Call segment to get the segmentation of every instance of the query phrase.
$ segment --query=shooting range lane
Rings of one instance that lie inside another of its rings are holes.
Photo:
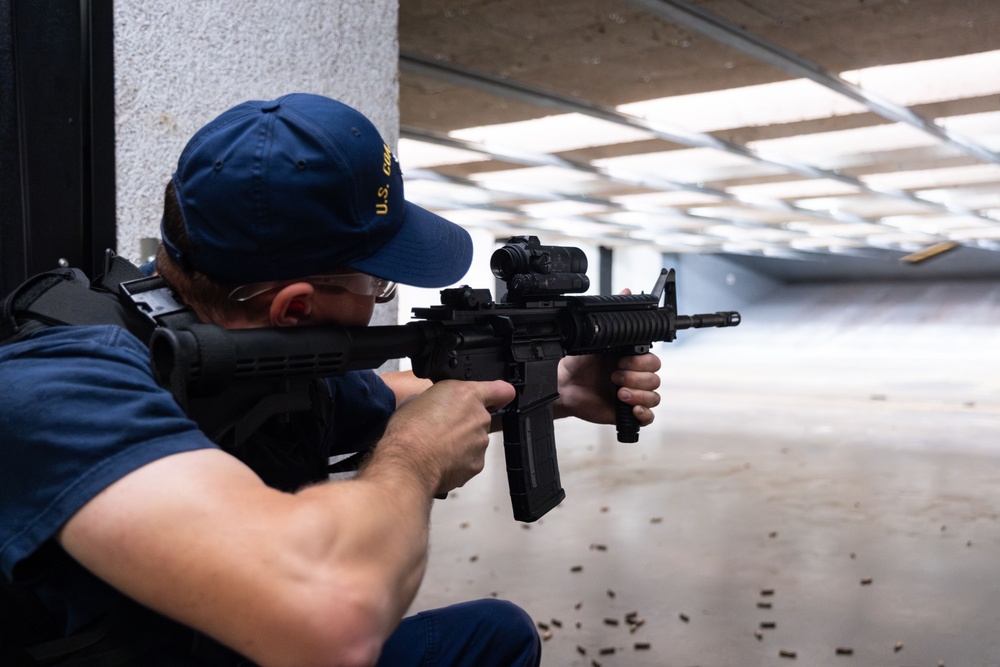
[[[565,501],[537,523],[528,525],[512,521],[500,445],[491,448],[485,473],[434,507],[431,562],[414,610],[492,594],[521,603],[544,628],[543,666],[767,665],[995,665],[1000,654],[1000,576],[1000,442],[1000,293],[991,284],[783,287],[764,302],[742,309],[745,321],[737,330],[680,332],[680,342],[661,346],[664,406],[636,445],[616,442],[613,429],[562,420],[556,431]]]

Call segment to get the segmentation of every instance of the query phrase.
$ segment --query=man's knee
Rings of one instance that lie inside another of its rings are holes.
[[[486,599],[464,603],[478,616],[483,625],[492,627],[496,643],[495,648],[503,646],[508,657],[512,660],[512,664],[529,666],[538,664],[541,652],[540,639],[533,620],[522,608],[509,601],[494,599]]]
[[[522,609],[511,602],[494,599],[483,599],[425,611],[404,619],[397,630],[384,645],[379,665],[396,667],[436,664],[470,667],[536,667],[540,664],[541,642],[531,617]]]
[[[511,633],[522,633],[537,636],[534,623],[532,619],[525,610],[510,601],[495,599],[486,599],[470,603],[482,606],[485,614],[495,619],[509,629]]]

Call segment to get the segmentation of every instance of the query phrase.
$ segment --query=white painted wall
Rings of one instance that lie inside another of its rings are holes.
[[[628,245],[614,248],[612,264],[612,293],[618,293],[625,288],[630,289],[633,293],[650,292],[659,276],[660,270],[664,266],[662,253],[656,248],[650,245]]]

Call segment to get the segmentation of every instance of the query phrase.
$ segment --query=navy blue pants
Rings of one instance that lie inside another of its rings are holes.
[[[494,599],[483,599],[427,611],[405,618],[383,647],[378,667],[535,667],[540,664],[541,646],[539,637],[533,622],[526,612],[512,603]]]

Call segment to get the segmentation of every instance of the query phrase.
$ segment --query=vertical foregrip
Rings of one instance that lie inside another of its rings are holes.
[[[552,401],[547,401],[523,410],[516,408],[508,409],[502,418],[506,464],[514,518],[519,521],[530,522],[535,521],[561,502],[565,495],[560,482],[554,435]]]
[[[628,443],[634,443],[638,442],[639,436],[639,423],[633,413],[633,406],[630,405],[616,398],[616,420],[617,438],[619,442]]]

